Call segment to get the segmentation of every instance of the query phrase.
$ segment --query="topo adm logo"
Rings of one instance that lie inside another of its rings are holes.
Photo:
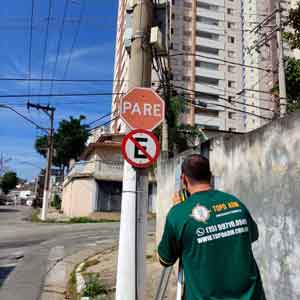
[[[206,223],[210,216],[210,210],[209,210],[204,206],[202,206],[198,204],[198,205],[195,206],[192,211],[191,217],[195,219],[196,221]]]

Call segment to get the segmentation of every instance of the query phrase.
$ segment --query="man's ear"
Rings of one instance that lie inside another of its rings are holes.
[[[182,183],[187,190],[188,184],[187,177],[183,174],[182,175]]]

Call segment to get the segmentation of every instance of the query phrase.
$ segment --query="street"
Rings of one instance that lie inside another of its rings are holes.
[[[39,299],[43,282],[48,269],[49,261],[54,264],[63,258],[86,248],[95,246],[99,243],[116,241],[118,236],[119,223],[78,224],[67,225],[61,224],[43,224],[31,223],[23,219],[30,214],[30,209],[25,207],[16,207],[0,206],[0,286],[0,299],[13,300],[28,300]]]

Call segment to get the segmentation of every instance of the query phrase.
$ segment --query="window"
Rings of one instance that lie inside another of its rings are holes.
[[[196,7],[197,6],[199,8],[205,9],[209,10],[218,11],[219,7],[216,5],[210,4],[203,2],[197,1]]]
[[[196,63],[195,63],[197,67],[199,67],[212,70],[219,70],[219,65],[214,63],[200,61],[196,61]]]
[[[228,87],[231,88],[235,88],[236,86],[236,82],[234,81],[228,81]]]
[[[196,19],[197,21],[202,23],[205,24],[210,25],[219,26],[219,21],[215,19],[201,16],[197,16]]]
[[[228,115],[229,120],[230,119],[234,119],[235,115],[235,113],[233,112],[229,112]]]
[[[233,22],[228,22],[227,25],[228,28],[231,29],[235,28],[235,23]]]
[[[234,43],[235,42],[235,38],[232,36],[228,36],[228,42],[230,43]]]
[[[184,60],[183,65],[187,67],[191,67],[191,61],[185,61]]]
[[[198,100],[203,101],[212,101],[217,102],[219,100],[219,96],[217,95],[210,94],[198,92],[197,93],[196,95]]]
[[[228,97],[228,101],[230,104],[233,100],[234,102],[235,97],[234,99],[234,96],[230,96]]]
[[[191,46],[187,45],[183,45],[183,48],[181,48],[185,51],[191,51]]]
[[[199,37],[209,39],[215,40],[219,40],[219,35],[217,34],[204,31],[196,31],[196,35]]]
[[[236,130],[236,128],[234,128],[230,127],[229,130],[231,132],[235,132]]]
[[[190,37],[191,35],[191,31],[184,31],[184,36],[186,37]]]
[[[196,46],[196,51],[201,52],[206,54],[217,55],[219,54],[219,50],[214,48],[203,46]]]
[[[184,16],[184,18],[183,18],[185,22],[191,22],[192,20],[192,18],[188,16]]]
[[[204,84],[208,84],[218,86],[219,84],[219,80],[214,78],[209,78],[201,76],[196,76],[195,78],[197,83]]]
[[[175,20],[175,15],[176,14],[172,13],[172,20]]]
[[[190,82],[191,81],[191,77],[187,76],[183,76],[183,81],[185,81]]]
[[[171,28],[171,33],[173,36],[174,32],[174,28]]]
[[[233,58],[235,57],[235,52],[233,51],[228,51],[228,57]]]
[[[228,68],[228,72],[231,73],[235,73],[236,69],[236,67],[229,65]]]
[[[227,14],[232,15],[233,15],[233,9],[232,8],[228,8],[227,10]]]
[[[184,2],[184,7],[187,8],[192,8],[192,3],[188,2]]]
[[[208,125],[204,124],[199,124],[199,127],[202,129],[217,130],[218,131],[219,130],[219,126]]]

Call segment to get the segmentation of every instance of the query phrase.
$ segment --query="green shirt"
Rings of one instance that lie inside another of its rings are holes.
[[[185,299],[190,300],[265,300],[263,289],[258,268],[252,253],[251,243],[258,239],[258,229],[246,207],[235,196],[215,190],[205,191],[194,194],[184,202],[173,207],[167,217],[163,236],[158,249],[159,256],[164,264],[171,265],[175,263],[177,258],[181,257],[185,276]]]

